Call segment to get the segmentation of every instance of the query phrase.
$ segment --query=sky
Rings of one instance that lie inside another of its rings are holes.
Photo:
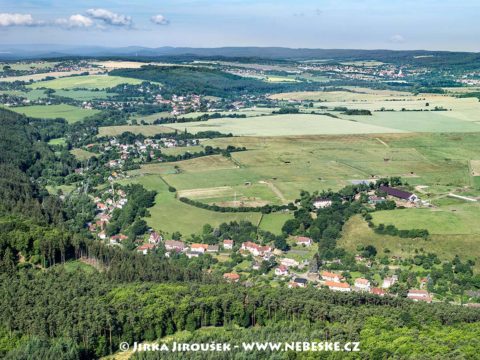
[[[158,47],[164,46],[191,47],[252,46],[277,46],[297,48],[400,49],[413,49],[467,51],[480,51],[480,0],[254,0],[96,0],[0,0],[0,44],[53,44],[79,46],[105,46],[112,47],[135,46]]]

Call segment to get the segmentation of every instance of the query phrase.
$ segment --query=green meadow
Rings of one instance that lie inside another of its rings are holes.
[[[48,119],[62,118],[66,119],[69,123],[73,123],[82,120],[87,117],[95,114],[99,112],[98,110],[83,109],[81,108],[65,104],[61,104],[59,105],[40,105],[20,107],[16,107],[10,108],[11,110],[25,115],[30,117]]]
[[[180,231],[183,235],[187,235],[200,232],[203,226],[208,223],[213,226],[217,226],[224,222],[247,220],[257,225],[261,218],[261,213],[224,213],[214,212],[194,207],[183,203],[176,199],[174,193],[168,191],[168,186],[159,175],[145,175],[131,178],[131,179],[119,181],[123,184],[130,183],[138,183],[150,190],[156,190],[158,194],[155,200],[155,205],[149,209],[151,216],[146,218],[147,224],[156,230],[165,232],[170,234],[176,231]]]

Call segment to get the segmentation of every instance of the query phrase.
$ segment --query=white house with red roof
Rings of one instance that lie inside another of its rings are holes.
[[[343,276],[340,275],[335,273],[324,271],[322,271],[321,276],[323,280],[327,281],[336,282],[340,282],[344,279]]]
[[[329,289],[333,291],[344,292],[350,292],[351,290],[349,283],[330,281],[326,281],[324,285],[328,287]]]
[[[406,297],[414,301],[424,301],[429,303],[432,302],[432,298],[428,292],[429,291],[424,290],[414,289],[410,289]]]
[[[313,240],[312,239],[308,237],[299,236],[295,238],[297,245],[303,245],[307,247],[311,246],[313,244]]]
[[[283,265],[279,265],[275,270],[275,275],[280,276],[287,276],[289,274],[288,269],[289,268]]]
[[[229,239],[225,239],[223,242],[223,247],[225,250],[229,250],[233,249],[234,243],[234,241]]]
[[[365,291],[370,291],[370,286],[371,288],[370,282],[369,280],[362,278],[357,278],[354,283],[355,288],[356,290]]]
[[[273,249],[269,246],[261,246],[252,242],[243,242],[241,248],[242,250],[250,252],[253,256],[263,256],[267,253],[270,253]]]
[[[145,255],[150,251],[152,251],[155,247],[155,245],[151,244],[143,244],[137,248],[137,252],[139,252]]]
[[[190,248],[191,252],[193,252],[202,253],[202,254],[206,252],[208,248],[208,244],[203,244],[195,243],[193,244],[192,244]]]

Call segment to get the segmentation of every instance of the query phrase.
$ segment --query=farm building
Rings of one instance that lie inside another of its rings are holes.
[[[316,198],[313,203],[313,205],[316,209],[327,208],[331,206],[332,205],[332,201],[328,199],[320,198]]]
[[[415,202],[419,201],[419,199],[415,194],[398,189],[389,187],[387,186],[381,186],[380,185],[379,190],[386,193],[387,195],[395,197],[406,201]]]

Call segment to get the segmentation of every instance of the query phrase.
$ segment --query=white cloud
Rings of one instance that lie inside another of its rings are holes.
[[[55,20],[55,24],[69,28],[88,28],[94,25],[94,21],[90,18],[80,14],[74,14],[76,15],[72,15],[68,18],[63,18]]]
[[[160,25],[167,25],[171,22],[163,16],[164,15],[158,14],[158,15],[152,16],[150,20],[155,24]]]
[[[115,13],[105,9],[89,9],[86,13],[91,17],[95,19],[101,20],[107,24],[115,26],[120,26],[131,27],[133,24],[131,17]]]
[[[35,21],[31,14],[9,13],[0,13],[0,27],[21,26],[34,26],[41,25],[44,23],[37,21]]]
[[[397,35],[394,35],[390,38],[390,42],[395,43],[403,43],[405,42],[405,38],[401,35],[399,34],[395,34]]]

